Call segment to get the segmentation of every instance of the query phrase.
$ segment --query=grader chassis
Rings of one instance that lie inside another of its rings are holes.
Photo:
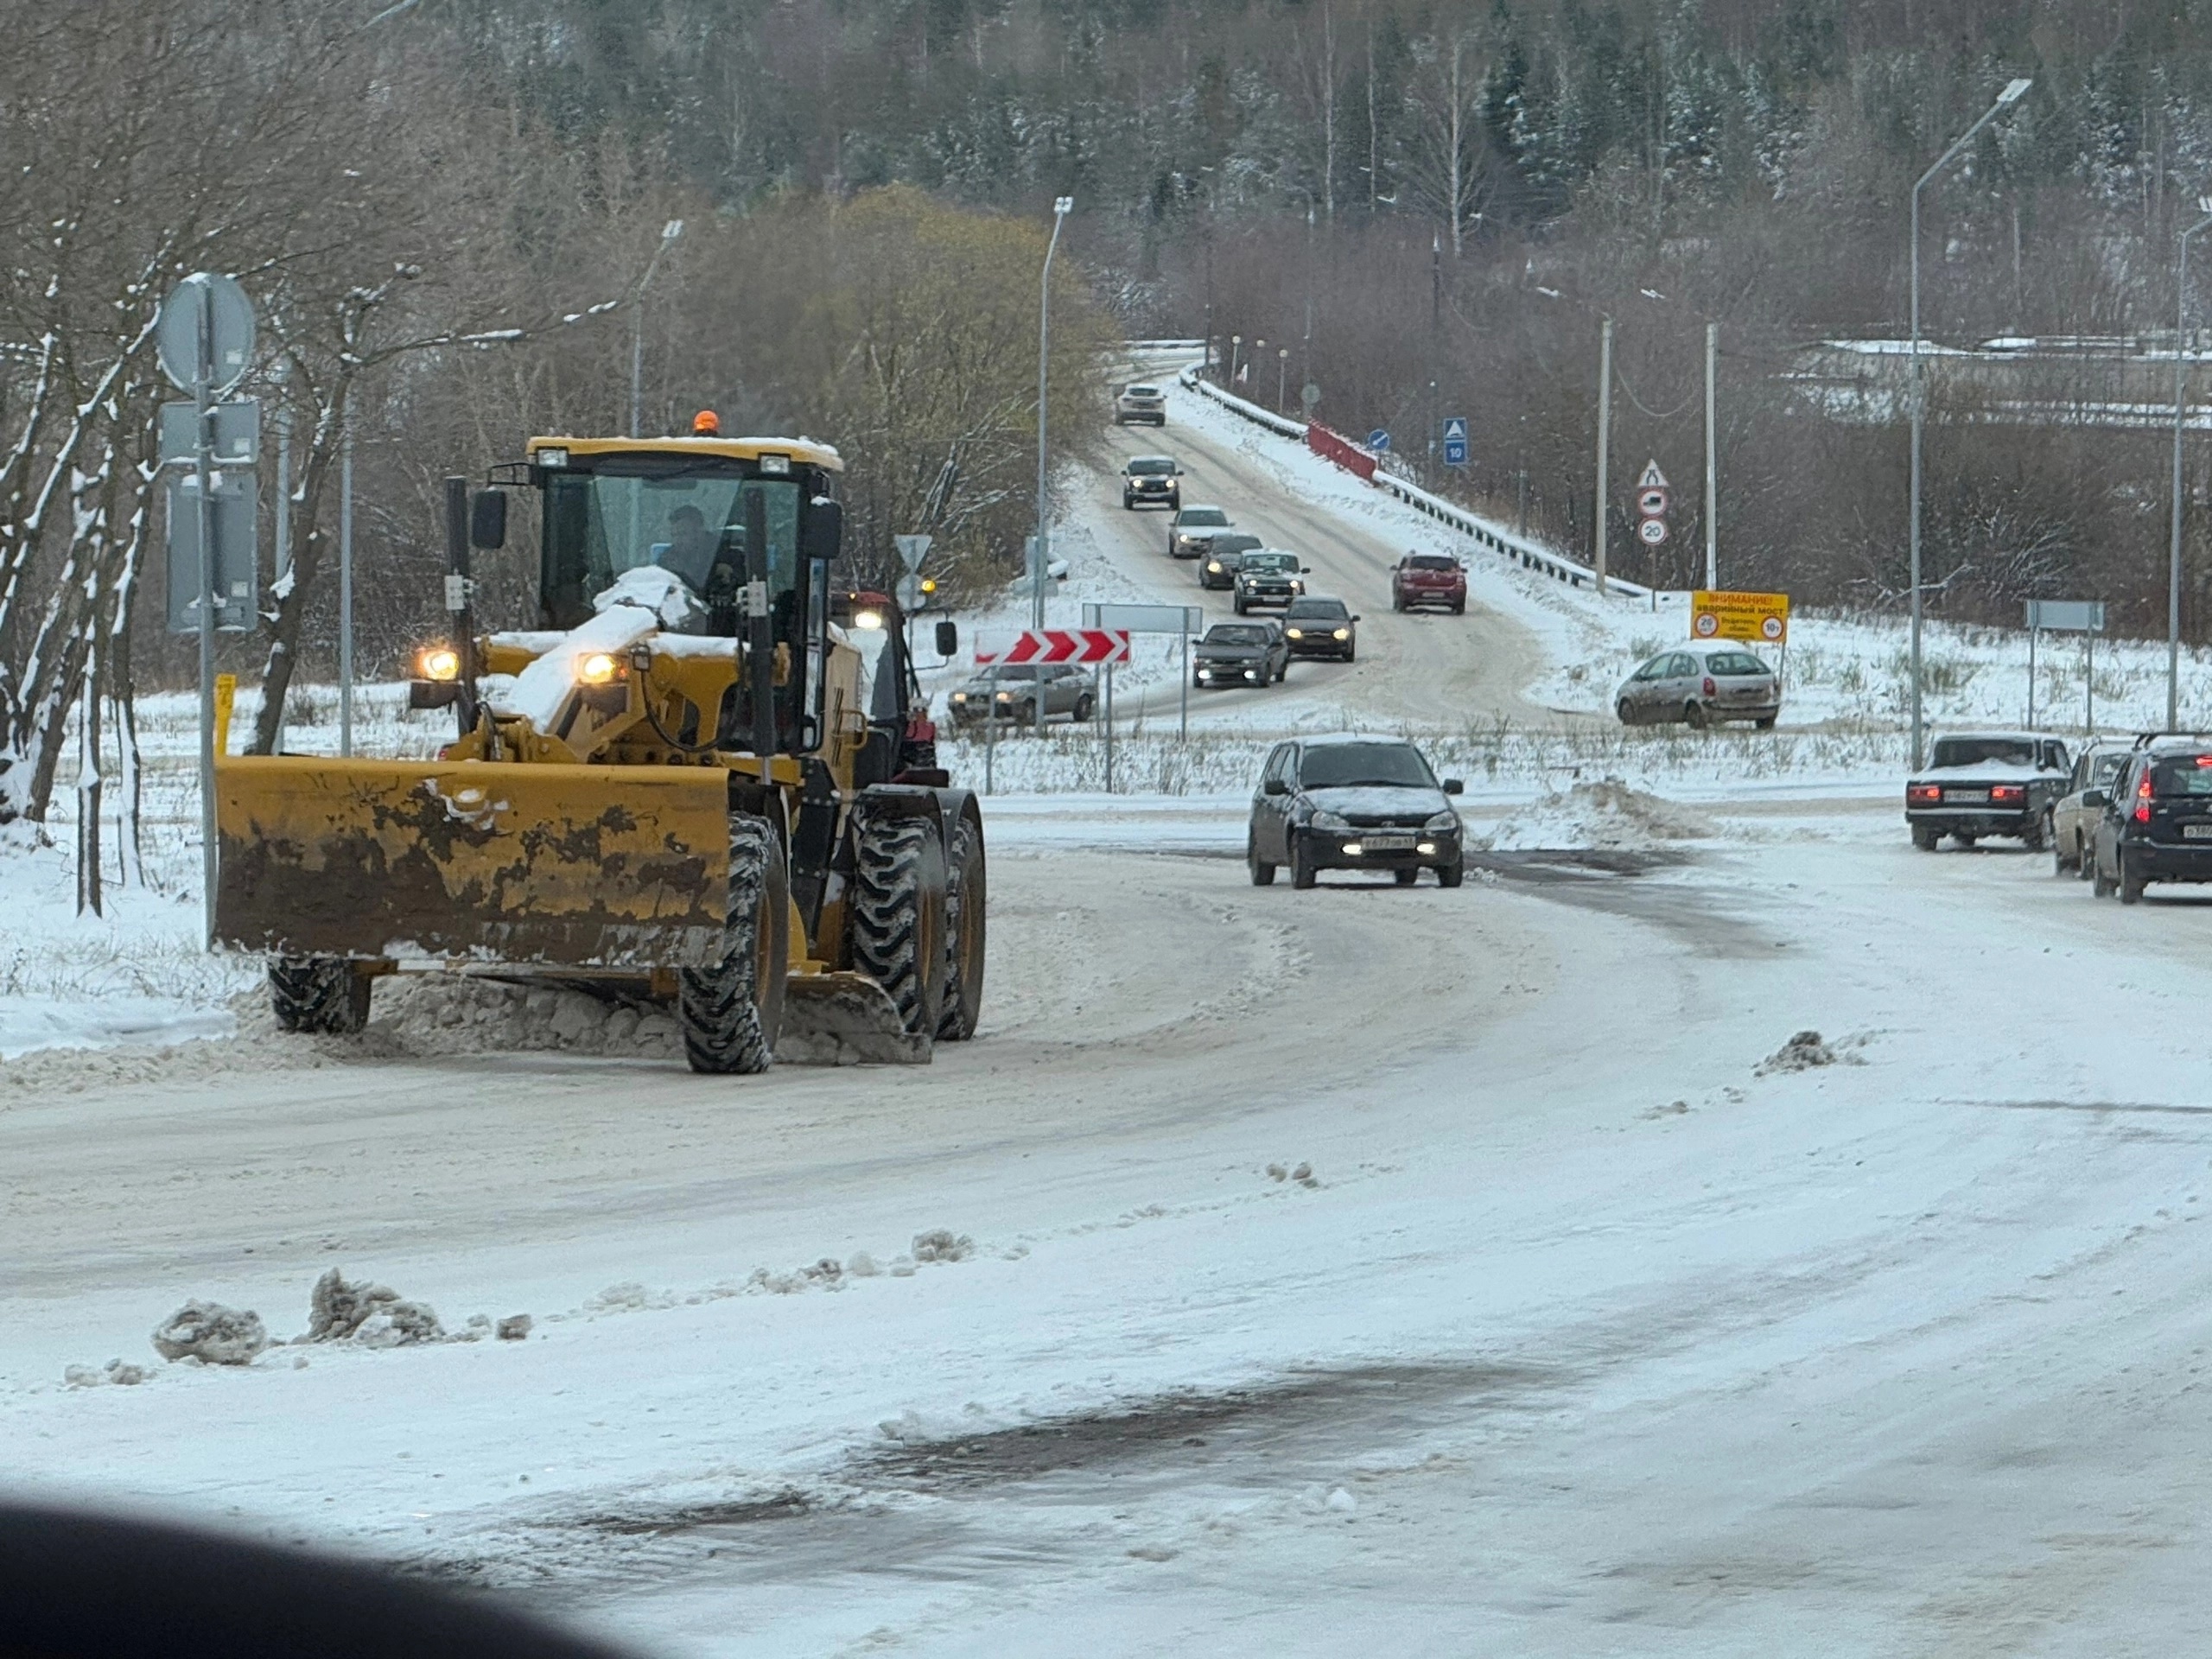
[[[290,756],[225,758],[218,763],[218,939],[269,955],[271,998],[280,1025],[299,1032],[358,1032],[378,977],[423,968],[578,985],[607,995],[673,1003],[690,1066],[702,1072],[758,1072],[776,1057],[819,1061],[927,1059],[936,1042],[970,1037],[982,1002],[987,893],[983,830],[976,799],[939,771],[899,613],[886,596],[833,588],[841,530],[836,451],[804,441],[719,438],[704,416],[695,436],[652,440],[538,438],[496,481],[535,491],[541,507],[537,630],[479,635],[474,627],[469,550],[504,544],[506,494],[447,480],[451,640],[424,652],[411,702],[456,710],[457,738],[433,761]]]

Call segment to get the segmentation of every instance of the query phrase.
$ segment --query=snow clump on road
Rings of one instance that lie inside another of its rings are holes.
[[[917,1263],[957,1262],[969,1259],[974,1253],[973,1239],[965,1235],[956,1236],[947,1229],[935,1229],[917,1235],[912,1243],[912,1256]]]
[[[124,1361],[119,1357],[111,1359],[104,1368],[77,1364],[65,1368],[64,1381],[71,1389],[111,1384],[133,1386],[145,1382],[153,1374],[150,1369]]]
[[[391,1347],[445,1339],[446,1334],[435,1312],[424,1304],[402,1299],[391,1287],[366,1281],[351,1281],[334,1267],[320,1276],[312,1291],[308,1341],[353,1340],[370,1347]]]
[[[266,1328],[257,1313],[233,1309],[218,1303],[197,1300],[187,1302],[152,1332],[151,1344],[164,1359],[174,1361],[194,1357],[207,1364],[245,1366],[271,1345]]]
[[[1834,1045],[1826,1042],[1818,1030],[1806,1029],[1794,1033],[1783,1046],[1753,1069],[1755,1076],[1794,1073],[1838,1064],[1864,1065],[1863,1057],[1856,1052],[1868,1040],[1864,1033],[1839,1039]]]
[[[1491,835],[1475,844],[1494,850],[1581,849],[1599,850],[1647,850],[1671,842],[1708,838],[1719,833],[1712,820],[1683,806],[1634,788],[1616,777],[1576,784],[1565,791],[1554,792],[1502,819]]]

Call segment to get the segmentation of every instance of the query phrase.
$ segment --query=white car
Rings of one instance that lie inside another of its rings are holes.
[[[1157,385],[1138,383],[1126,385],[1116,397],[1115,418],[1116,425],[1135,423],[1147,423],[1164,428],[1166,418],[1166,392]]]

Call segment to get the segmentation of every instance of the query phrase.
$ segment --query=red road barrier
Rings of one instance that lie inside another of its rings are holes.
[[[1312,450],[1366,480],[1372,481],[1376,464],[1375,456],[1340,435],[1318,423],[1308,422],[1306,433],[1306,443]]]

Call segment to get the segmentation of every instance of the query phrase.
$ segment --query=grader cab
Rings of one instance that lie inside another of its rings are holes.
[[[773,1058],[926,1060],[935,1042],[972,1035],[982,992],[986,889],[982,823],[976,799],[939,770],[900,615],[887,597],[833,587],[841,530],[836,451],[805,441],[721,439],[703,416],[697,435],[658,440],[537,438],[498,481],[539,493],[538,629],[478,635],[474,626],[468,551],[504,543],[505,494],[447,480],[449,639],[423,652],[411,702],[456,711],[456,739],[435,760],[289,756],[223,758],[217,765],[219,859],[215,931],[224,944],[269,954],[271,1001],[287,1030],[359,1031],[379,976],[422,968],[559,982],[674,1003],[690,1064],[702,1072],[758,1072]]]

